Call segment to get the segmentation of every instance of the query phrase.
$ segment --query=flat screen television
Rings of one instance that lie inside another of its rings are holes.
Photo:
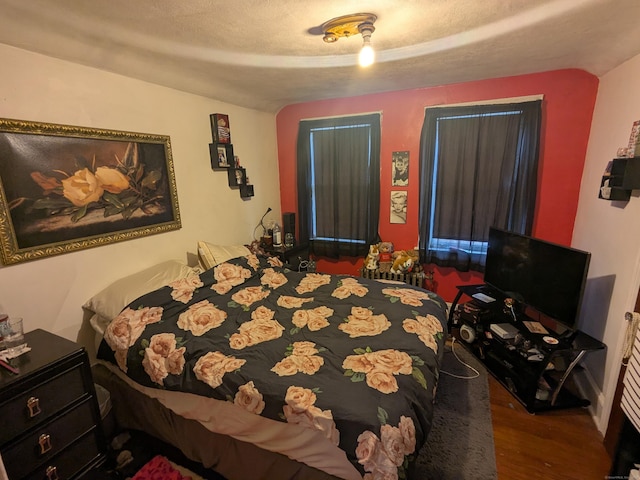
[[[569,329],[575,329],[585,286],[590,260],[590,253],[552,243],[531,237],[490,227],[484,282],[524,305],[530,307],[560,323]]]

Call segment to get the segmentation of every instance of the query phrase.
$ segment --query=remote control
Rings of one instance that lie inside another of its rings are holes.
[[[489,296],[483,293],[477,293],[472,295],[472,297],[485,303],[490,303],[496,300],[495,299],[495,298]]]

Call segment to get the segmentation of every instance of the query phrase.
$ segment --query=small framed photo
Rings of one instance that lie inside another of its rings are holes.
[[[228,174],[228,183],[230,187],[238,187],[242,185],[246,184],[246,169],[242,168],[229,168],[227,172]]]
[[[408,174],[409,168],[409,151],[397,151],[392,153],[392,186],[408,186],[409,178]]]
[[[210,146],[210,155],[211,165],[212,169],[226,169],[234,166],[231,164],[234,162],[233,145],[229,144],[223,144],[211,143]]]
[[[390,224],[406,224],[407,216],[407,191],[391,191],[390,196]]]
[[[215,113],[210,115],[211,129],[212,131],[213,143],[230,144],[231,142],[230,129],[229,118],[226,114]]]

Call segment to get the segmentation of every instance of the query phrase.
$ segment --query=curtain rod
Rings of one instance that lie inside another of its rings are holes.
[[[299,121],[319,120],[337,118],[344,118],[349,117],[364,116],[374,114],[378,114],[382,117],[383,111],[373,111],[369,112],[362,112],[349,114],[329,116],[322,117],[304,118]]]
[[[539,94],[537,95],[524,96],[518,97],[502,98],[485,100],[479,101],[458,103],[450,104],[446,104],[430,105],[425,107],[425,109],[436,108],[443,108],[464,106],[485,105],[493,105],[513,103],[522,103],[545,99],[543,94]]]

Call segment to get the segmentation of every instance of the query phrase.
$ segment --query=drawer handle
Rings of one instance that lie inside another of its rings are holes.
[[[41,413],[41,411],[39,403],[39,399],[35,397],[30,397],[27,401],[27,405],[29,412],[29,418],[33,418]]]
[[[46,453],[51,450],[52,446],[51,443],[51,439],[49,434],[41,434],[39,438],[38,442],[40,446],[40,453],[41,455]]]
[[[57,480],[59,479],[57,471],[57,467],[53,466],[48,466],[46,470],[46,475],[48,480]]]

